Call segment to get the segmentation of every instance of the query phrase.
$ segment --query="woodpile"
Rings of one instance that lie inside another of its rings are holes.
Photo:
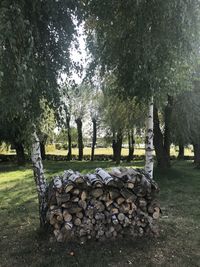
[[[121,168],[113,168],[109,173],[100,168],[97,168],[94,174],[81,175],[80,173],[69,170],[65,171],[63,175],[54,177],[49,185],[48,192],[48,204],[47,219],[52,228],[57,241],[62,242],[66,240],[76,240],[83,243],[88,239],[104,240],[108,238],[110,239],[123,236],[127,233],[130,235],[138,236],[157,234],[157,226],[156,221],[160,215],[160,207],[156,197],[158,191],[158,187],[154,180],[151,180],[147,173],[143,169]]]

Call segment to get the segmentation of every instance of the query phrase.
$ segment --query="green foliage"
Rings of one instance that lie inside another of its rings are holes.
[[[116,132],[121,132],[124,136],[127,131],[137,127],[139,128],[143,128],[146,114],[147,113],[145,105],[137,102],[135,98],[129,98],[125,99],[116,94],[116,91],[121,89],[118,89],[118,85],[116,79],[113,75],[107,75],[104,81],[103,86],[103,91],[101,96],[99,96],[99,109],[104,126],[107,127],[108,136]]]
[[[181,142],[182,144],[195,143],[199,143],[200,141],[200,115],[199,117],[200,111],[200,84],[198,80],[193,81],[193,89],[189,91],[184,92],[178,96],[175,100],[175,103],[173,107],[172,116],[172,126],[173,138],[176,143]]]
[[[60,129],[62,130],[58,133],[59,134],[55,136],[55,142],[58,143],[63,143],[61,144],[66,145],[67,137],[67,129]],[[76,144],[77,142],[78,135],[77,134],[77,129],[75,127],[71,127],[71,132],[72,144]]]
[[[23,0],[13,1],[2,0],[0,4],[0,121],[24,120],[31,124],[40,119],[40,116],[43,111],[41,103],[41,100],[45,100],[52,109],[56,111],[60,103],[60,88],[58,84],[58,79],[62,72],[69,72],[70,66],[69,50],[72,40],[74,40],[75,29],[74,20],[79,2],[71,0],[57,1],[52,0],[48,1],[39,1],[41,0],[27,1]]]
[[[0,140],[5,142],[8,143],[13,144],[16,142],[23,143],[25,142],[26,132],[28,126],[26,121],[20,118],[16,118],[11,121],[7,120],[3,120],[0,125]]]
[[[183,65],[190,66],[190,62],[198,47],[199,33],[199,0],[191,1],[173,0],[165,1],[127,0],[129,1],[84,0],[87,4],[86,17],[86,30],[88,33],[88,47],[92,53],[94,58],[92,64],[92,68],[96,65],[100,66],[102,73],[111,72],[115,74],[119,85],[117,93],[123,96],[136,96],[148,99],[149,96],[153,94],[159,98],[175,91],[180,80],[177,71],[183,68]]]

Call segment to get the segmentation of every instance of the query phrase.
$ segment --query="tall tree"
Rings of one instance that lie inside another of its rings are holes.
[[[78,140],[77,139],[78,143],[79,154],[78,156],[79,160],[82,160],[83,158],[83,147],[84,149],[83,140],[83,132],[82,127],[83,123],[83,119],[86,114],[87,110],[87,106],[89,102],[89,94],[90,90],[88,85],[83,83],[74,88],[70,95],[72,103],[72,113],[75,120],[77,126]]]
[[[200,109],[200,92],[199,87],[200,89],[199,76],[198,70],[193,77],[193,88],[189,91],[184,92],[177,96],[175,100],[176,105],[174,105],[172,112],[172,126],[173,132],[172,132],[174,140],[177,144],[179,142],[182,144],[189,144],[189,143],[193,145],[194,155],[194,161],[195,165],[200,166],[200,121],[199,117]]]
[[[124,96],[136,96],[147,103],[154,96],[155,101],[157,97],[166,97],[175,91],[175,87],[170,85],[174,77],[174,70],[178,68],[183,62],[188,60],[195,48],[199,35],[198,33],[199,1],[172,1],[147,1],[143,0],[139,1],[133,1],[129,0],[125,2],[119,0],[115,1],[100,1],[96,0],[90,1],[85,0],[87,7],[86,17],[87,19],[86,28],[89,34],[88,41],[88,46],[93,53],[94,59],[92,67],[96,64],[100,65],[102,73],[109,72],[114,73],[118,81],[117,93]]]
[[[151,99],[151,103],[149,104],[149,108],[147,122],[146,132],[145,149],[145,170],[149,175],[152,179],[153,177],[153,141],[153,104],[154,106],[153,100],[153,96]]]
[[[92,123],[92,136],[91,153],[91,161],[94,161],[95,148],[97,140],[97,125],[99,118],[99,100],[101,97],[101,92],[99,87],[94,85],[90,87],[89,97],[88,106],[90,116]]]
[[[6,118],[11,121],[15,118],[22,118],[27,121],[28,126],[25,132],[29,130],[32,135],[32,158],[34,169],[34,175],[38,193],[41,221],[41,226],[45,225],[45,205],[43,205],[46,186],[43,169],[40,158],[40,150],[38,145],[37,130],[38,121],[42,111],[41,100],[47,102],[49,106],[56,110],[59,105],[59,91],[58,78],[62,72],[68,72],[70,66],[69,53],[70,44],[74,37],[75,30],[74,19],[80,1],[52,1],[38,1],[40,0],[30,1],[21,0],[17,1],[9,1],[3,0],[0,4],[0,123]]]

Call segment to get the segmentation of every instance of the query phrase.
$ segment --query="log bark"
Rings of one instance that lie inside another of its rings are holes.
[[[39,212],[40,224],[41,228],[44,228],[46,226],[46,222],[47,202],[46,194],[47,188],[47,183],[45,178],[43,166],[41,157],[40,144],[39,139],[35,130],[32,135],[32,146],[31,157],[33,166],[34,178],[36,184],[38,196],[39,204]]]
[[[80,118],[78,118],[75,120],[77,125],[78,139],[78,147],[79,151],[78,160],[82,161],[83,157],[83,144],[82,129],[82,119]]]
[[[49,208],[47,214],[47,220],[52,226],[57,242],[74,240],[75,241],[84,242],[88,239],[94,238],[97,240],[104,240],[107,238],[112,238],[118,236],[121,238],[124,234],[132,235],[154,234],[155,221],[160,217],[160,206],[155,197],[159,189],[154,181],[149,179],[149,175],[144,170],[128,168],[117,168],[115,167],[111,174],[101,168],[97,168],[94,174],[88,174],[84,176],[77,172],[70,170],[64,172],[64,174],[53,178],[48,188]],[[67,195],[65,192],[67,181],[72,182],[73,179],[74,188]],[[103,184],[100,188],[96,188],[95,182],[97,176]],[[78,176],[83,178],[84,185],[80,185],[78,181]],[[127,188],[131,180],[134,187]],[[111,185],[110,182],[116,180],[115,186]],[[121,181],[124,186],[121,187]],[[147,189],[147,183],[149,186]]]
[[[68,145],[68,150],[67,159],[69,162],[72,158],[72,143],[71,132],[70,121],[70,117],[68,114],[66,120],[67,127],[67,131]]]
[[[97,123],[95,118],[92,119],[93,127],[93,135],[92,139],[93,137],[92,141],[91,156],[91,161],[94,161],[94,154],[95,148],[97,137]]]
[[[127,162],[131,162],[133,160],[134,156],[134,146],[135,142],[133,134],[133,130],[130,130],[128,133],[128,141],[129,153],[127,158]]]
[[[154,134],[153,132],[154,128],[153,127],[154,123],[153,118],[153,105],[154,107],[153,101],[153,97],[152,97],[149,103],[149,107],[147,123],[146,134],[145,151],[145,170],[148,174],[149,172],[150,177],[153,178],[153,138]]]
[[[15,142],[14,144],[16,152],[17,157],[17,161],[18,165],[24,165],[25,163],[25,158],[24,147],[22,143],[20,142]]]
[[[156,155],[158,168],[159,167],[165,169],[170,167],[170,160],[167,154],[163,144],[164,143],[163,136],[163,135],[160,129],[160,124],[158,114],[158,110],[155,105],[154,108],[154,140],[153,138]]]

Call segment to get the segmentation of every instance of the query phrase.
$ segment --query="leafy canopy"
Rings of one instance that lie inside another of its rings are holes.
[[[57,1],[51,0],[14,0],[2,0],[0,3],[0,120],[11,120],[22,117],[31,122],[36,120],[42,112],[41,99],[47,102],[49,106],[55,110],[59,105],[59,88],[58,79],[62,72],[68,72],[70,67],[69,49],[75,33],[75,27],[74,18],[77,14],[77,8],[80,1],[70,0]]]
[[[86,16],[86,30],[88,33],[88,47],[93,55],[92,67],[97,66],[101,67],[102,73],[111,72],[117,77],[120,90],[116,93],[127,96],[136,96],[146,98],[153,94],[159,96],[165,95],[176,90],[176,86],[175,81],[177,77],[177,69],[181,69],[183,64],[188,66],[196,50],[199,37],[199,1],[184,0],[167,0],[169,1],[157,0],[148,1],[146,0],[129,0],[125,1],[117,0],[84,0],[87,5]]]

